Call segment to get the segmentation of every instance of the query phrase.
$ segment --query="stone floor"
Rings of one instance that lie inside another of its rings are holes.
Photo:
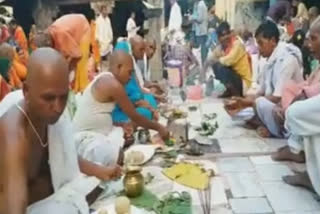
[[[305,170],[305,164],[299,164],[274,162],[271,158],[270,154],[287,143],[285,140],[273,139],[262,139],[253,131],[242,128],[240,124],[232,121],[223,108],[223,101],[216,99],[208,99],[198,104],[202,108],[202,112],[218,114],[219,129],[214,135],[218,139],[222,154],[218,154],[214,157],[207,157],[206,160],[211,161],[216,167],[218,171],[217,176],[213,182],[213,190],[214,194],[213,199],[214,208],[213,214],[226,214],[230,213],[239,214],[256,214],[260,213],[267,214],[320,214],[320,203],[316,200],[314,195],[303,188],[293,187],[286,184],[282,181],[282,176],[293,174],[293,171],[301,171]],[[200,208],[196,213],[202,213]],[[193,118],[199,118],[202,116],[199,115]]]
[[[197,162],[201,162],[205,168],[211,168],[215,170],[216,175],[212,180],[212,214],[320,214],[320,203],[316,200],[314,195],[306,190],[301,188],[289,186],[282,181],[282,176],[293,174],[293,171],[301,171],[305,170],[304,164],[283,163],[275,162],[271,159],[270,155],[280,147],[286,144],[286,140],[272,139],[262,139],[253,131],[242,128],[240,124],[232,121],[223,108],[223,101],[216,99],[207,99],[196,102],[189,102],[181,103],[178,97],[173,97],[174,103],[187,110],[190,105],[197,106],[200,111],[190,113],[188,119],[190,123],[198,123],[201,119],[201,113],[217,113],[218,117],[217,119],[220,127],[214,136],[219,142],[220,153],[208,154],[198,158]],[[160,196],[170,191],[189,191],[193,199],[193,214],[203,214],[200,203],[198,192],[175,183],[165,178],[161,171],[160,167],[149,166],[144,168],[144,173],[151,172],[157,177],[148,188]],[[183,158],[191,160],[195,158],[184,156]]]

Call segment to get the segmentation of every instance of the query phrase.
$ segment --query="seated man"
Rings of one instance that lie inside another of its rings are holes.
[[[245,47],[242,43],[236,36],[232,35],[229,24],[226,22],[222,22],[217,29],[217,33],[220,44],[214,51],[210,57],[209,55],[208,61],[203,68],[206,70],[209,64],[213,65],[213,69],[215,74],[216,79],[220,80],[225,86],[226,90],[222,97],[238,96],[242,96],[245,89],[249,89],[251,85],[252,77],[252,71],[250,61],[250,57],[246,51]]]
[[[156,82],[151,81],[151,73],[150,62],[149,62],[154,55],[156,51],[157,45],[156,47],[156,42],[157,41],[154,40],[150,41],[145,41],[145,50],[144,59],[142,60],[137,61],[137,65],[136,68],[140,70],[143,76],[144,83],[143,86],[147,91],[150,90],[150,91],[158,101],[163,101],[164,99],[164,92],[160,85]]]
[[[143,88],[144,82],[143,77],[141,71],[137,68],[136,61],[142,60],[145,52],[145,44],[143,39],[139,36],[135,36],[130,39],[130,42],[126,41],[121,41],[116,45],[115,50],[122,50],[128,53],[132,54],[133,61],[134,65],[134,72],[132,72],[130,79],[125,86],[125,88],[127,95],[136,108],[138,113],[150,120],[154,119],[157,120],[158,114],[156,110],[157,106],[157,102],[152,94]],[[116,105],[115,109],[113,110],[112,115],[113,122],[118,125],[125,124],[129,122],[129,118],[127,114],[123,112],[119,105]]]
[[[320,134],[319,127],[320,122],[318,117],[320,101],[320,95],[317,96],[304,101],[300,101],[293,104],[289,107],[286,113],[286,126],[290,134],[288,144],[292,153],[290,157],[286,156],[286,160],[292,160],[302,162],[303,158],[301,155],[304,150],[307,169],[307,171],[302,173],[298,173],[292,176],[286,176],[282,179],[287,183],[291,185],[298,186],[302,186],[320,195],[320,173],[319,153],[320,155],[319,138]]]
[[[76,139],[76,144],[78,148],[78,151],[82,157],[88,160],[100,163],[104,165],[112,165],[117,162],[119,152],[123,146],[123,133],[122,128],[113,126],[111,114],[115,106],[118,105],[125,114],[136,124],[145,128],[157,130],[163,138],[167,138],[169,134],[167,129],[161,125],[148,119],[137,113],[133,104],[129,99],[127,95],[124,87],[129,80],[133,71],[133,63],[130,55],[122,51],[115,51],[110,58],[110,72],[104,72],[98,75],[93,81],[85,90],[81,99],[73,121],[77,132]]]
[[[263,75],[263,81],[260,90],[256,96],[243,98],[236,98],[225,106],[229,113],[233,115],[246,107],[254,107],[255,111],[255,117],[247,124],[253,127],[252,128],[257,129],[259,135],[263,137],[268,137],[271,135],[275,137],[284,137],[285,133],[283,127],[279,124],[276,116],[274,113],[275,108],[281,101],[284,85],[289,81],[299,83],[303,81],[302,62],[302,55],[299,49],[293,45],[279,42],[279,31],[276,25],[270,21],[266,21],[260,25],[256,32],[256,37],[260,53],[262,56],[267,58],[267,62],[264,68]]]
[[[307,103],[311,103],[310,99],[316,100],[315,96],[319,95],[320,91],[320,70],[312,72],[310,76],[307,81],[300,85],[295,85],[296,90],[290,90],[292,99],[288,98],[287,104],[283,106],[287,107],[288,106],[291,110],[291,105],[296,101],[307,100],[299,103],[306,103],[302,106],[307,109],[301,109],[301,111],[304,111],[307,117],[309,115],[314,115],[316,114],[312,111],[307,112],[309,110],[307,104]],[[286,146],[279,149],[278,152],[273,155],[272,158],[277,161],[292,161],[300,163],[305,161],[305,155],[302,150],[304,146],[299,146],[303,147],[295,152],[297,153],[292,153],[290,149],[291,145],[290,144],[295,142],[291,136],[288,142],[289,146]],[[311,26],[309,36],[309,49],[316,59],[320,60],[320,34],[319,36],[320,28],[320,18],[317,18]],[[286,118],[284,116],[285,113],[283,109],[282,113],[282,117],[286,119],[287,123],[290,129],[291,123],[288,122],[289,119],[292,120],[297,118]],[[306,117],[306,124],[306,126],[309,122]],[[289,133],[294,137],[295,133]],[[314,131],[308,130],[312,132]]]
[[[94,164],[81,158],[78,159],[73,140],[72,130],[69,121],[60,117],[64,111],[68,95],[69,88],[68,63],[58,52],[50,48],[40,48],[33,52],[29,59],[28,66],[28,75],[22,91],[17,91],[7,95],[0,105],[0,136],[1,140],[0,149],[0,204],[0,214],[38,214],[42,213],[51,214],[89,214],[89,209],[85,198],[100,181],[89,181],[80,171],[90,176],[96,176],[101,179],[106,180],[119,177],[121,173],[119,166],[112,170],[108,168]]]

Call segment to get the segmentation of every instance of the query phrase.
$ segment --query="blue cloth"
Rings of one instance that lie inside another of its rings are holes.
[[[155,109],[157,108],[157,102],[152,94],[145,94],[142,92],[138,83],[136,80],[134,73],[133,73],[130,79],[126,85],[125,84],[125,89],[126,93],[129,98],[129,99],[134,105],[138,100],[143,100],[147,101],[150,105],[152,107]],[[118,123],[125,123],[129,122],[129,118],[122,110],[118,104],[117,104],[114,109],[112,113],[112,116],[113,122]],[[121,50],[130,54],[130,46],[128,42],[126,41],[121,41],[116,44],[115,49],[116,50]],[[145,108],[138,107],[136,110],[139,114],[145,117],[150,120],[154,117],[151,111]]]
[[[131,53],[130,48],[130,44],[126,41],[120,41],[119,43],[118,41],[114,49],[116,52],[116,50],[120,50],[125,52],[129,54],[131,54],[130,51]]]
[[[154,96],[150,94],[146,94],[142,93],[142,92],[133,74],[132,76],[128,83],[126,84],[125,89],[126,93],[130,100],[133,104],[139,100],[143,100],[147,101],[150,105],[152,107],[156,109],[157,107],[157,102],[154,97]],[[129,118],[122,110],[118,104],[117,104],[115,108],[112,113],[112,116],[113,122],[120,123],[124,123],[129,122]],[[145,117],[150,120],[153,118],[152,112],[148,109],[140,107],[136,108],[136,110],[139,114]]]

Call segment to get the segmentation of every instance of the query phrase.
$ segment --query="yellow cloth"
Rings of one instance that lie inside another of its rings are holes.
[[[9,84],[14,88],[20,88],[22,87],[22,83],[25,79],[27,74],[27,69],[26,67],[19,56],[17,52],[15,52],[11,67],[9,73]]]
[[[100,58],[100,52],[99,45],[96,39],[96,23],[97,22],[93,21],[91,23],[91,41],[92,51],[96,65],[98,65],[99,64],[101,59]]]
[[[90,51],[90,31],[89,31],[85,34],[84,34],[82,39],[80,43],[80,47],[81,53],[82,56],[80,61],[78,62],[75,74],[75,82],[73,90],[75,93],[79,92],[83,92],[83,91],[87,86],[89,83],[88,66]]]
[[[90,51],[90,40],[91,32],[90,25],[85,16],[78,14],[70,14],[61,17],[54,22],[48,29],[51,36],[54,44],[54,48],[63,54],[67,58],[80,59],[77,65],[75,73],[75,80],[73,88],[74,92],[81,92],[85,89],[89,82],[88,77],[88,62]]]
[[[14,39],[21,49],[19,54],[21,55],[19,57],[21,62],[25,65],[26,65],[28,60],[29,54],[28,45],[28,41],[24,32],[22,28],[23,27],[18,26],[15,31],[14,35]]]
[[[178,163],[171,167],[163,170],[164,175],[178,183],[191,188],[203,190],[208,188],[209,184],[209,179],[210,179],[206,171],[197,165],[196,164],[186,163]]]
[[[250,87],[252,83],[252,78],[251,65],[249,60],[249,56],[246,50],[244,45],[237,38],[234,42],[232,47],[230,51],[227,55],[220,58],[219,62],[224,65],[232,68],[235,72],[239,74],[242,79],[245,83],[248,89]]]

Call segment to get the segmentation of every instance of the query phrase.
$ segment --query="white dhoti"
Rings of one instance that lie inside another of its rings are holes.
[[[313,186],[318,195],[320,195],[320,128],[319,130],[320,122],[320,95],[303,101],[296,102],[289,107],[286,113],[286,127],[289,131],[291,135],[290,136],[288,143],[293,153],[298,153],[303,150],[305,151],[307,171]]]
[[[53,200],[43,200],[28,207],[27,214],[55,214],[59,213],[60,214],[79,214],[79,212],[77,208],[76,207],[69,203],[60,202]]]
[[[117,163],[120,150],[124,144],[123,132],[122,128],[118,127],[113,127],[112,131],[107,136],[93,131],[81,132],[77,133],[75,138],[77,150],[79,155],[83,158],[92,162],[106,166],[113,165]]]
[[[256,104],[256,108],[257,114],[261,122],[263,123],[273,136],[281,138],[285,137],[284,136],[283,130],[278,122],[275,117],[274,113],[274,109],[276,106],[277,105],[264,97],[259,97],[258,99],[257,97],[255,104]]]

